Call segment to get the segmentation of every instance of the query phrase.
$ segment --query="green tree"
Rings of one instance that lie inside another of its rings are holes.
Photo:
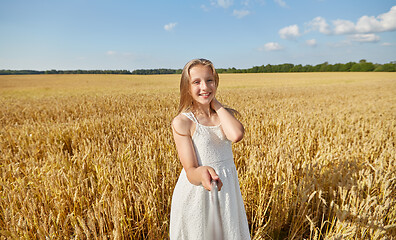
[[[350,71],[354,71],[363,72],[373,71],[375,68],[374,64],[370,62],[368,62],[364,59],[363,59],[359,61],[360,62],[356,64],[351,67]]]
[[[358,63],[353,62],[349,62],[345,64],[344,64],[340,67],[340,71],[346,72],[350,71],[351,68],[356,64]]]
[[[380,72],[395,72],[396,70],[396,64],[388,63],[386,64],[385,64],[377,66],[377,68],[373,71]]]
[[[303,72],[303,66],[300,64],[296,65],[289,71],[292,72]]]

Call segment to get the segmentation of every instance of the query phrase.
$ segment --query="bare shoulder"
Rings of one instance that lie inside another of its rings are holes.
[[[173,131],[178,134],[184,136],[190,136],[191,134],[191,130],[193,123],[190,119],[183,114],[179,114],[173,119],[172,124]]]

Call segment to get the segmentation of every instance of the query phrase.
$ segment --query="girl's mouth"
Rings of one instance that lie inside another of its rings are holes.
[[[203,93],[198,95],[201,96],[205,98],[209,97],[211,93]]]

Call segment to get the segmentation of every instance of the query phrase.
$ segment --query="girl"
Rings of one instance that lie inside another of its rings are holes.
[[[244,132],[243,126],[228,109],[224,108],[222,104],[216,99],[216,92],[219,82],[219,77],[212,63],[205,59],[194,59],[186,64],[182,73],[180,85],[180,98],[179,113],[172,122],[172,126],[174,138],[179,157],[183,167],[172,196],[170,223],[170,240],[181,239],[190,240],[207,239],[208,229],[207,223],[209,211],[211,181],[215,180],[218,184],[221,217],[224,235],[224,239],[231,240],[241,240],[250,239],[247,220],[232,153],[231,142],[238,142],[243,138]]]

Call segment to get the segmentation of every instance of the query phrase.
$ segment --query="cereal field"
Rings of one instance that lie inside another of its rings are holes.
[[[130,75],[34,75],[28,76],[0,76],[0,239],[168,239],[170,203],[173,189],[181,168],[173,141],[170,124],[177,111],[179,75],[138,76]],[[280,74],[221,74],[218,98],[221,102],[238,110],[246,130],[244,140],[232,146],[249,223],[252,239],[395,239],[396,232],[396,73],[284,73]]]

